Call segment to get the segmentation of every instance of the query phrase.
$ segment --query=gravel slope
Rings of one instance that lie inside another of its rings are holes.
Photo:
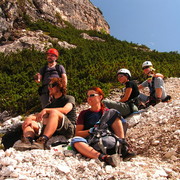
[[[34,150],[22,152],[17,151],[12,148],[5,151],[0,150],[0,180],[3,179],[39,180],[37,179],[44,180],[48,179],[55,180],[59,179],[64,180],[66,179],[71,180],[75,179],[80,180],[105,180],[103,179],[111,180],[118,179],[151,180],[180,179],[180,97],[179,99],[180,91],[180,78],[170,78],[165,80],[167,92],[173,97],[172,101],[168,103],[161,103],[153,107],[148,108],[147,111],[127,119],[130,124],[130,128],[128,129],[127,136],[128,142],[130,142],[138,153],[137,157],[127,162],[121,162],[120,167],[112,168],[111,166],[107,166],[97,160],[85,158],[79,154],[75,154],[73,151],[65,149],[59,146],[49,150]],[[120,94],[117,90],[114,90],[108,98],[114,99],[118,99]],[[10,120],[6,121],[6,126],[19,121],[20,117],[17,117]],[[78,107],[78,112],[83,109],[88,108],[86,103]],[[6,127],[3,124],[0,130]]]

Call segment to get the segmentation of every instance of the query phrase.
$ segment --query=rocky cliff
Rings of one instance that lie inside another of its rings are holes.
[[[108,23],[104,20],[103,16],[100,10],[93,5],[89,0],[1,0],[0,5],[0,52],[9,52],[8,47],[3,45],[10,44],[14,47],[19,46],[19,50],[25,47],[28,47],[34,43],[40,41],[45,41],[49,38],[43,35],[42,32],[40,36],[36,34],[30,33],[24,30],[26,26],[25,17],[30,19],[33,23],[40,19],[62,28],[66,28],[68,22],[77,29],[88,30],[95,30],[100,31],[102,30],[109,33],[109,27]],[[43,46],[49,46],[52,44],[46,44]],[[29,38],[34,42],[29,42]],[[13,47],[11,51],[14,51]]]

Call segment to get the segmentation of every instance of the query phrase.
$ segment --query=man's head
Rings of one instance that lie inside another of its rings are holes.
[[[55,49],[54,48],[50,48],[47,52],[47,57],[48,63],[52,63],[56,61],[57,60],[59,56],[59,52]]]
[[[62,95],[65,95],[67,90],[65,83],[64,83],[62,78],[52,78],[50,81],[48,86],[49,92],[50,95],[55,96],[60,93],[62,93]]]
[[[142,64],[142,68],[145,74],[148,74],[156,70],[154,69],[152,64],[151,61],[146,61]]]

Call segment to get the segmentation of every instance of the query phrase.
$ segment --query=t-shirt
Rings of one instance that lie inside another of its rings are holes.
[[[78,117],[76,124],[79,125],[84,125],[84,130],[90,129],[90,128],[94,127],[94,125],[98,122],[101,117],[103,113],[102,114],[102,110],[101,110],[97,112],[92,111],[89,109],[81,111]]]
[[[162,78],[160,77],[154,77],[153,79],[154,83],[150,82],[149,84],[147,80],[142,83],[141,85],[144,87],[149,87],[150,91],[150,93],[153,93],[151,92],[157,88],[161,88],[162,90],[162,94],[161,99],[163,100],[167,95],[165,91],[164,82]],[[156,98],[156,93],[155,96]]]
[[[71,111],[67,114],[66,115],[68,119],[73,123],[71,124],[75,124],[76,120],[76,111],[75,98],[73,96],[67,95],[62,95],[64,96],[59,97],[61,98],[55,99],[47,106],[45,107],[48,108],[54,108],[63,107],[68,103],[72,103],[73,107]]]
[[[134,81],[128,81],[125,83],[127,89],[128,88],[132,88],[132,92],[128,100],[128,101],[132,99],[137,97],[139,94],[138,86],[137,85]]]
[[[49,82],[51,78],[56,77],[58,78],[59,76],[59,74],[66,74],[65,68],[61,65],[58,65],[58,69],[60,73],[58,73],[58,70],[57,72],[55,65],[54,67],[50,67],[46,66],[46,68],[44,67],[43,66],[40,70],[40,74],[43,75],[43,80],[42,84],[45,85],[47,85]]]

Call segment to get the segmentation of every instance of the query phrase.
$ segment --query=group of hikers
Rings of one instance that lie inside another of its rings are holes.
[[[26,117],[22,124],[23,136],[20,143],[13,145],[16,150],[46,149],[46,142],[53,136],[58,135],[62,135],[71,140],[71,144],[72,149],[86,157],[91,158],[98,159],[109,165],[117,166],[117,156],[113,156],[116,152],[111,150],[115,147],[109,149],[105,146],[104,151],[102,147],[111,142],[110,138],[105,140],[105,136],[101,137],[98,143],[94,141],[95,137],[94,135],[99,127],[102,127],[102,121],[104,120],[105,129],[110,133],[111,133],[116,140],[116,148],[117,146],[117,141],[120,145],[120,157],[124,159],[133,158],[136,154],[132,151],[125,138],[128,125],[125,119],[127,116],[143,108],[162,102],[168,101],[171,97],[166,94],[164,86],[163,75],[159,73],[155,73],[155,69],[150,61],[145,61],[142,65],[143,72],[149,78],[138,86],[131,78],[131,72],[127,69],[123,68],[117,71],[117,78],[120,83],[125,85],[125,92],[118,102],[105,99],[103,91],[100,87],[92,87],[87,90],[87,101],[90,106],[90,108],[81,111],[77,119],[76,114],[76,105],[74,97],[66,94],[67,86],[67,77],[65,69],[62,65],[57,64],[57,60],[59,56],[58,50],[51,48],[47,52],[47,65],[41,68],[39,72],[35,76],[35,81],[42,84],[41,88],[39,88],[39,92],[42,108],[41,112]],[[150,91],[150,95],[148,96],[139,92],[139,90],[144,88],[149,87]]]

